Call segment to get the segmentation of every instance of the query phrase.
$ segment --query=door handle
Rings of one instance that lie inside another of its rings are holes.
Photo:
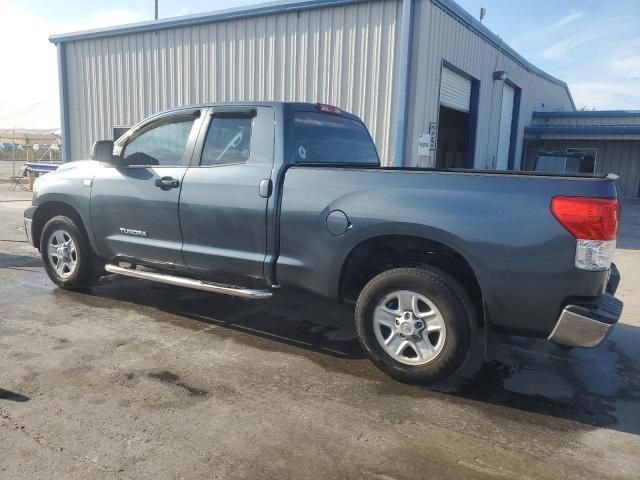
[[[158,188],[159,187],[164,190],[170,189],[178,187],[180,183],[179,180],[167,176],[159,179],[156,179],[155,184]]]
[[[259,193],[260,197],[264,198],[268,198],[271,196],[272,192],[272,187],[273,185],[271,180],[269,179],[264,179],[260,181],[259,188]]]

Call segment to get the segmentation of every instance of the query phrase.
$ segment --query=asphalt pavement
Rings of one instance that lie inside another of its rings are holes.
[[[483,361],[481,347],[458,379],[429,389],[397,383],[381,373],[367,360],[355,337],[351,306],[334,305],[302,294],[279,293],[273,300],[260,302],[236,299],[132,279],[110,276],[86,293],[71,293],[55,288],[44,272],[37,251],[26,243],[21,212],[29,205],[30,193],[8,193],[0,187],[0,479],[63,478],[119,478],[186,479],[205,478],[434,479],[489,478],[548,479],[572,478],[625,479],[640,477],[640,203],[625,205],[616,261],[623,277],[618,295],[626,304],[621,323],[600,348],[565,351],[544,341],[502,336],[496,337],[490,358]]]

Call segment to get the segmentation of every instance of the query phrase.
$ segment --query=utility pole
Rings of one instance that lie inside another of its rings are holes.
[[[155,0],[155,17],[154,15],[155,20],[158,20],[158,0]]]
[[[15,144],[15,126],[13,127],[12,136],[12,175],[16,176],[15,175],[15,149],[16,151]]]

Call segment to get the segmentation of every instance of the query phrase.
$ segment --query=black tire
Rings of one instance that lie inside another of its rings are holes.
[[[402,382],[414,384],[431,384],[442,380],[456,373],[464,364],[472,348],[477,323],[475,310],[470,298],[460,283],[443,271],[429,266],[418,268],[397,268],[383,272],[369,281],[360,294],[357,301],[355,315],[357,333],[361,343],[376,366],[393,378]],[[444,322],[446,334],[440,352],[425,365],[408,365],[397,360],[385,352],[375,335],[373,315],[377,306],[387,295],[400,290],[411,290],[429,299],[438,309]]]
[[[61,215],[51,218],[45,225],[42,231],[40,242],[40,252],[44,263],[45,269],[50,279],[58,286],[63,289],[70,290],[83,290],[93,285],[98,278],[94,268],[94,258],[88,238],[82,227],[78,226],[75,220],[65,216]],[[48,243],[51,236],[55,231],[62,231],[66,232],[76,246],[75,251],[75,260],[76,264],[75,269],[71,275],[64,277],[60,275],[52,265],[48,257]]]

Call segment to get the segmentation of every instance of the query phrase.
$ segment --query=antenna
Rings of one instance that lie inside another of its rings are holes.
[[[158,20],[158,0],[155,0],[155,20]]]
[[[482,22],[482,21],[486,15],[486,8],[482,7],[481,6],[480,13],[480,18],[479,16],[480,22]]]

